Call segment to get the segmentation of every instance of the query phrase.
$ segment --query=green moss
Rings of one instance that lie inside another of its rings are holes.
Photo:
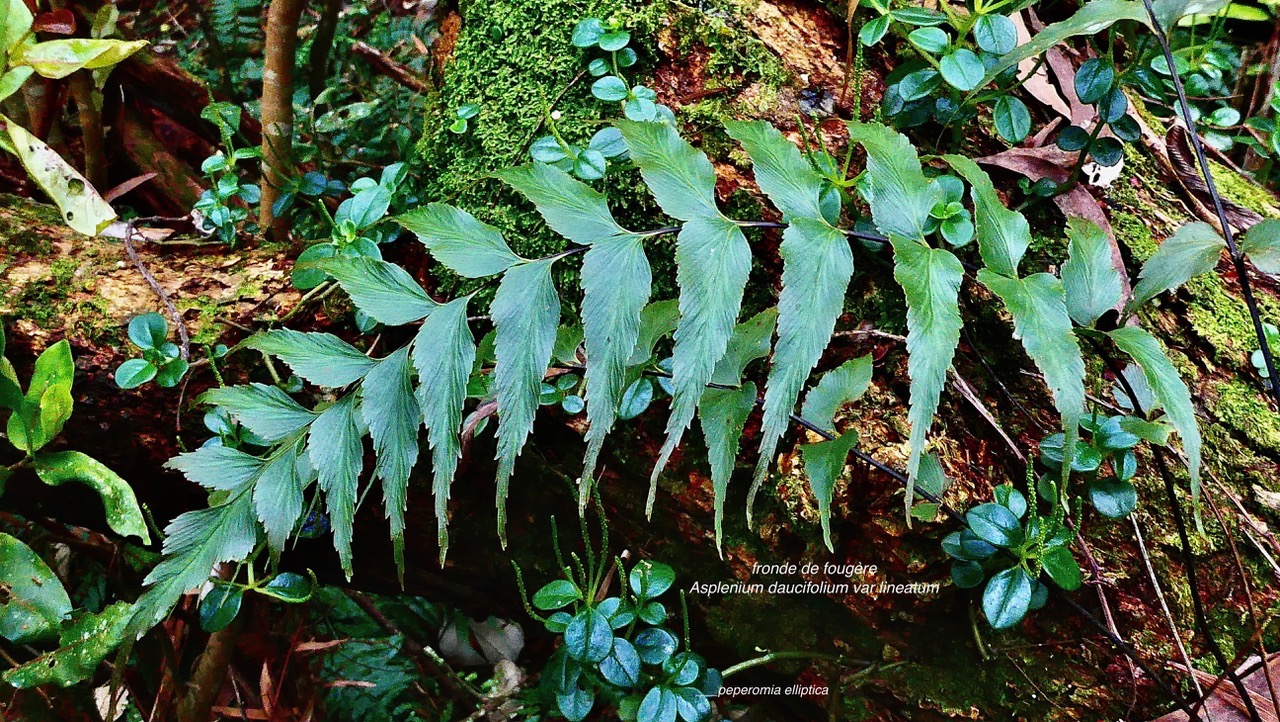
[[[1247,178],[1211,160],[1210,167],[1216,187],[1224,197],[1265,217],[1275,217],[1280,215],[1276,197],[1264,188],[1253,183]]]
[[[1271,410],[1261,396],[1259,390],[1241,381],[1231,381],[1218,386],[1216,397],[1208,400],[1210,409],[1225,424],[1238,433],[1246,435],[1252,444],[1263,449],[1280,453],[1280,416]]]
[[[4,255],[17,254],[43,255],[52,252],[53,247],[50,235],[43,230],[51,226],[57,227],[62,225],[63,221],[56,208],[9,194],[0,194],[0,249],[6,251]]]
[[[545,132],[544,115],[552,103],[561,116],[556,128],[571,143],[584,144],[599,127],[601,119],[615,117],[618,106],[600,102],[590,95],[590,75],[569,86],[585,67],[588,54],[569,42],[575,22],[585,17],[618,18],[632,32],[632,45],[642,57],[637,69],[651,67],[653,38],[666,3],[645,3],[622,0],[501,0],[462,5],[462,29],[441,86],[440,110],[471,102],[482,105],[469,133],[460,136],[447,131],[441,115],[429,115],[418,148],[419,197],[458,205],[502,230],[515,251],[526,258],[540,257],[564,250],[567,242],[547,229],[530,204],[491,176],[495,171],[527,162],[527,146]],[[638,228],[652,227],[660,214],[635,174],[618,174],[597,185],[607,193],[620,223]],[[442,273],[438,279],[439,292],[447,296],[472,290],[480,285]],[[577,285],[574,263],[561,263],[561,288]],[[639,82],[644,78],[633,73],[627,80]]]

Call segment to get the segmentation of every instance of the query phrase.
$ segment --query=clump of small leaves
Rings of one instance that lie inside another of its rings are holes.
[[[200,168],[212,186],[201,194],[193,209],[201,215],[201,229],[212,234],[225,243],[233,246],[241,231],[248,233],[256,232],[256,224],[249,221],[251,208],[260,201],[261,194],[258,185],[241,182],[238,165],[241,161],[261,158],[261,150],[256,147],[235,147],[234,134],[239,127],[241,112],[239,107],[224,101],[208,104],[201,112],[201,117],[217,127],[221,135],[223,148],[207,158]]]
[[[1007,629],[1023,619],[1027,612],[1043,607],[1048,597],[1048,587],[1040,580],[1042,571],[1055,584],[1067,592],[1077,589],[1082,581],[1080,569],[1068,545],[1074,534],[1064,526],[1061,507],[1055,505],[1050,516],[1040,516],[1022,493],[1007,483],[995,488],[995,502],[978,505],[967,511],[965,517],[966,528],[948,535],[942,542],[943,550],[953,558],[952,579],[959,588],[970,589],[985,585],[982,595],[982,610],[994,629]]]
[[[127,360],[116,369],[114,377],[117,385],[123,389],[134,389],[153,380],[161,387],[172,388],[179,383],[189,368],[189,362],[181,356],[181,350],[178,345],[168,340],[169,329],[166,320],[158,313],[151,312],[133,317],[128,326],[128,336],[131,344],[141,351],[142,357]]]
[[[378,180],[367,177],[358,179],[349,186],[352,196],[343,201],[331,217],[323,203],[314,200],[324,192],[317,180],[301,190],[302,195],[313,200],[315,207],[327,218],[330,229],[330,239],[311,245],[298,256],[291,278],[293,285],[302,290],[315,288],[329,276],[313,264],[318,261],[334,257],[381,259],[380,244],[392,241],[399,236],[399,229],[393,226],[380,226],[381,222],[386,218],[397,192],[408,175],[408,167],[401,162],[385,167]]]
[[[995,77],[997,88],[968,96],[986,85],[988,69],[998,57],[1012,51],[1018,44],[1016,27],[1011,17],[999,12],[1007,2],[976,2],[972,13],[958,14],[950,11],[945,3],[939,10],[911,6],[892,8],[890,3],[879,0],[868,0],[868,5],[877,15],[863,25],[859,32],[859,43],[869,47],[880,43],[892,29],[904,37],[914,54],[889,76],[883,106],[888,119],[897,127],[915,127],[932,120],[944,125],[970,122],[980,104],[994,99],[993,117],[998,134],[1009,143],[1019,143],[1030,134],[1031,116],[1025,104],[1010,92],[1017,78],[1017,67],[1004,70]]]
[[[621,559],[589,554],[586,566],[573,554],[575,572],[562,563],[563,577],[547,583],[533,594],[528,612],[559,638],[559,644],[542,671],[541,688],[557,711],[571,722],[583,720],[595,709],[614,709],[619,719],[631,722],[701,722],[711,716],[709,697],[720,692],[721,674],[690,648],[686,621],[684,639],[665,626],[672,615],[660,598],[674,586],[675,572],[665,564],[643,560],[626,570]],[[623,586],[617,595],[607,595],[613,570]],[[557,559],[562,559],[554,533]]]

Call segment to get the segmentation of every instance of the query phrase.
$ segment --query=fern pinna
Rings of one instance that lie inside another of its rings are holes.
[[[139,625],[159,620],[180,594],[204,582],[216,562],[244,559],[262,546],[277,555],[304,515],[308,488],[316,481],[328,513],[339,558],[350,575],[353,510],[363,469],[364,437],[370,437],[398,564],[403,572],[404,511],[423,426],[430,452],[441,561],[448,550],[447,503],[460,450],[462,414],[470,399],[493,399],[497,408],[497,519],[502,531],[507,486],[532,426],[555,349],[562,310],[552,268],[566,256],[583,251],[581,321],[586,360],[587,450],[581,477],[582,500],[587,499],[603,445],[616,420],[623,391],[640,373],[665,374],[654,362],[654,349],[662,335],[675,331],[670,377],[673,398],[665,442],[652,474],[654,483],[695,417],[706,440],[715,491],[715,526],[718,545],[725,495],[745,421],[756,405],[763,405],[762,448],[750,494],[753,501],[799,402],[807,424],[832,438],[801,449],[828,547],[831,494],[857,436],[834,426],[837,409],[864,393],[873,376],[870,357],[850,360],[804,390],[834,332],[854,268],[848,230],[836,225],[843,212],[819,171],[778,130],[763,121],[731,122],[726,128],[753,162],[756,183],[783,216],[783,283],[777,307],[738,322],[752,256],[742,228],[752,222],[727,217],[716,202],[712,164],[667,122],[618,122],[632,161],[661,208],[679,226],[638,231],[619,226],[601,193],[551,165],[533,163],[497,176],[531,201],[548,226],[577,246],[565,253],[530,260],[516,256],[498,230],[459,208],[434,202],[395,219],[418,236],[438,262],[466,279],[499,278],[489,312],[494,330],[492,361],[478,350],[468,318],[471,296],[438,303],[398,265],[370,258],[329,258],[316,263],[373,319],[390,326],[421,325],[409,344],[377,360],[330,334],[272,330],[250,337],[244,345],[280,359],[298,376],[337,398],[310,410],[277,388],[255,384],[208,391],[203,400],[225,411],[272,446],[262,456],[214,446],[179,455],[169,465],[210,490],[213,507],[179,516],[166,530],[165,559],[147,579],[152,587],[139,607]],[[1003,207],[987,174],[966,157],[944,156],[931,176],[907,138],[877,123],[850,123],[849,138],[866,152],[866,168],[856,185],[887,248],[907,303],[910,422],[907,507],[917,499],[910,486],[941,475],[936,461],[924,449],[960,334],[959,290],[969,277],[1000,298],[1012,317],[1013,332],[1041,372],[1064,424],[1064,458],[1070,459],[1085,405],[1085,369],[1078,337],[1108,341],[1134,359],[1187,454],[1193,494],[1199,491],[1200,441],[1189,393],[1158,341],[1133,320],[1141,304],[1211,268],[1224,241],[1203,224],[1192,224],[1168,240],[1147,263],[1130,300],[1106,235],[1089,221],[1069,220],[1069,256],[1060,273],[1019,274],[1031,232],[1022,214]],[[966,182],[975,210],[978,267],[966,265],[938,232],[936,206],[961,196]],[[675,231],[679,300],[651,302],[651,273],[645,247],[655,236]],[[762,400],[743,374],[753,360],[772,355]],[[1065,499],[1071,464],[1064,462],[1060,490]],[[1113,310],[1120,320],[1099,328],[1098,319]]]

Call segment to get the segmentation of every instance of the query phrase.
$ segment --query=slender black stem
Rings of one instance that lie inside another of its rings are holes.
[[[1068,594],[1063,594],[1063,599],[1094,626],[1128,657],[1167,695],[1171,698],[1182,712],[1187,715],[1189,720],[1202,720],[1199,715],[1183,701],[1182,696],[1148,665],[1142,660],[1135,649],[1121,638],[1115,634],[1103,623],[1091,614]]]
[[[1190,113],[1188,101],[1183,84],[1175,68],[1173,55],[1167,35],[1156,16],[1151,0],[1142,0],[1152,25],[1153,33],[1160,45],[1171,73],[1171,77],[1180,105],[1179,111],[1183,119],[1204,180],[1221,227],[1228,251],[1236,271],[1242,294],[1250,315],[1268,374],[1268,379],[1276,379],[1276,369],[1271,349],[1267,339],[1258,305],[1252,289],[1244,256],[1236,242],[1221,196],[1216,187],[1203,146]],[[1272,383],[1269,390],[1280,405],[1280,384]]]
[[[1255,707],[1239,676],[1231,667],[1212,633],[1201,599],[1197,568],[1195,564],[1185,520],[1176,492],[1176,485],[1164,459],[1162,449],[1153,445],[1152,452],[1164,485],[1165,495],[1178,532],[1180,552],[1184,562],[1197,630],[1204,638],[1211,653],[1238,692],[1252,720],[1259,721]],[[1105,348],[1091,335],[1089,340],[1104,363],[1115,376],[1131,402],[1135,413],[1142,414],[1143,410],[1134,389]]]

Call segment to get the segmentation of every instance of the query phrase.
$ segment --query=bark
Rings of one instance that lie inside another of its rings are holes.
[[[263,126],[261,204],[259,226],[278,240],[285,240],[288,230],[285,221],[274,217],[272,206],[279,197],[284,184],[292,174],[293,162],[292,156],[293,114],[292,94],[299,19],[306,4],[305,0],[272,0],[268,8],[261,116]]]

